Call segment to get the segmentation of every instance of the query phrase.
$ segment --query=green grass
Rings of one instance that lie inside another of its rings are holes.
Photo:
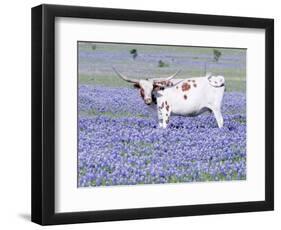
[[[95,110],[90,110],[88,111],[80,111],[80,115],[97,116],[104,115],[102,116],[107,116],[113,118],[132,117],[145,117],[144,115],[140,114],[132,114],[128,112],[119,113],[105,112],[99,112]]]
[[[181,73],[176,78],[183,78],[203,76],[205,73],[204,63],[206,63],[208,73],[224,75],[226,82],[226,91],[246,92],[246,49],[234,49],[197,47],[177,46],[138,45],[134,44],[92,43],[79,42],[79,53],[84,54],[79,56],[79,84],[87,84],[100,85],[112,87],[132,87],[132,85],[122,80],[116,76],[111,67],[114,66],[127,76],[133,78],[145,78],[166,77],[181,69]],[[213,62],[213,53],[214,49],[219,50],[222,54],[218,62]],[[138,57],[134,61],[130,53],[131,49],[136,49],[138,53]],[[159,60],[161,60],[168,65],[164,68],[159,67]],[[145,55],[152,55],[152,59],[148,63]],[[182,65],[188,60],[194,62],[194,64]],[[234,65],[228,65],[232,63],[239,63],[239,68]],[[122,58],[117,58],[121,52]],[[173,63],[173,59],[178,60]]]
[[[79,84],[86,84],[97,85],[113,87],[133,87],[132,84],[126,82],[120,79],[115,75],[99,75],[91,76],[83,74],[82,73],[79,77]],[[246,91],[246,81],[242,77],[240,78],[238,74],[236,75],[235,73],[235,76],[223,75],[225,76],[226,84],[226,91],[231,92],[233,91],[244,92]],[[193,77],[200,76],[200,71],[196,70],[192,70],[194,71],[188,71],[188,75],[189,77]],[[181,76],[175,78],[179,78],[184,77],[182,73]]]
[[[193,53],[196,58],[196,55],[207,54],[213,55],[213,50],[216,49],[222,52],[223,55],[230,55],[235,54],[233,55],[239,54],[245,51],[245,49],[234,49],[210,47],[206,47],[180,46],[176,46],[170,45],[166,46],[158,45],[151,45],[131,44],[121,43],[121,45],[118,44],[120,43],[116,43],[84,42],[79,42],[79,50],[82,51],[106,51],[111,52],[124,51],[124,50],[128,51],[128,53],[133,49],[137,49],[137,50],[139,54],[144,53],[160,53],[164,51],[168,48],[171,52],[176,53],[182,53],[184,48],[184,52],[189,52]],[[95,45],[95,50],[92,49],[93,45]]]

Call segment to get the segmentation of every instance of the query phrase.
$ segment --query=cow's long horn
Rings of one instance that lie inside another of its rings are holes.
[[[177,71],[177,72],[167,78],[163,79],[159,80],[161,79],[157,80],[154,80],[154,82],[155,84],[163,82],[168,81],[172,79],[182,71],[180,70]]]
[[[180,73],[181,71],[182,70],[178,70],[178,71],[166,79],[166,80],[170,80]]]
[[[138,84],[139,82],[140,81],[136,79],[132,79],[125,76],[118,71],[113,67],[112,68],[119,77],[124,80],[131,83],[135,83]]]

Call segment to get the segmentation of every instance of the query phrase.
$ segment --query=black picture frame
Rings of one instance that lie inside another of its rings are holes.
[[[31,218],[33,222],[43,225],[64,224],[92,222],[124,220],[150,218],[155,218],[217,214],[274,210],[274,204],[274,20],[270,19],[193,14],[116,9],[53,5],[40,5],[32,8],[32,193]],[[265,201],[212,204],[164,207],[98,211],[55,213],[55,90],[55,21],[55,17],[62,17],[119,20],[145,22],[202,25],[265,29],[265,93],[265,117],[266,121],[265,134]]]

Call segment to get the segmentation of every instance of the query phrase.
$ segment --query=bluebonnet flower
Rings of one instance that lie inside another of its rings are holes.
[[[222,111],[224,119],[224,127],[219,130],[213,115],[208,113],[193,117],[172,116],[167,129],[158,129],[157,112],[145,105],[134,89],[83,85],[79,85],[79,113],[78,170],[78,187],[145,184],[172,183],[231,180],[242,180],[246,178],[246,97],[244,93],[226,92],[223,100]]]

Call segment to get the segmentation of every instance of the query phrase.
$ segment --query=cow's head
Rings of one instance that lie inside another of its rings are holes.
[[[150,105],[152,102],[152,91],[160,88],[164,88],[170,80],[176,76],[180,71],[178,71],[174,74],[166,78],[161,78],[141,79],[135,79],[129,78],[125,76],[118,71],[113,67],[112,66],[113,69],[120,78],[126,81],[134,84],[134,87],[138,88],[140,92],[140,94],[143,99],[145,103],[145,104]]]

